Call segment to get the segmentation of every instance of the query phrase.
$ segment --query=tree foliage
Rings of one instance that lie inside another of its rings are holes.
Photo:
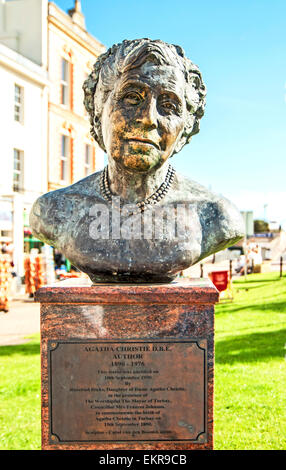
[[[262,220],[254,220],[254,232],[256,233],[260,233],[269,232],[269,225],[266,221]]]

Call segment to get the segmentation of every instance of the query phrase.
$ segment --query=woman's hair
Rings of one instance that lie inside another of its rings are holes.
[[[126,40],[119,44],[114,45],[104,53],[99,56],[93,67],[93,70],[83,84],[84,96],[84,105],[90,117],[91,129],[91,134],[103,150],[106,151],[103,140],[101,126],[101,118],[104,106],[109,94],[114,88],[115,82],[124,72],[139,67],[144,63],[148,61],[158,65],[167,65],[176,67],[180,69],[184,75],[186,83],[185,91],[185,95],[187,114],[185,125],[180,142],[174,153],[178,152],[186,143],[188,143],[193,135],[199,132],[199,122],[204,113],[206,90],[201,74],[197,66],[188,59],[180,46],[168,44],[160,40],[152,40],[145,38],[144,39]]]

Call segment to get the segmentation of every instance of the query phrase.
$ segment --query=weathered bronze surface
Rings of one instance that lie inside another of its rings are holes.
[[[202,259],[237,242],[243,236],[244,230],[240,213],[228,200],[193,181],[174,172],[169,166],[169,158],[180,151],[193,135],[199,132],[199,122],[204,113],[206,90],[198,67],[187,59],[181,47],[168,44],[158,40],[140,39],[115,45],[98,58],[90,75],[84,84],[85,105],[90,117],[92,135],[108,156],[108,168],[103,172],[97,172],[68,187],[51,192],[40,197],[35,203],[30,216],[30,222],[34,235],[45,242],[56,247],[77,267],[88,274],[93,282],[168,282],[174,279],[179,271],[187,268]]]
[[[48,341],[49,375],[50,444],[66,443],[144,441],[183,441],[203,443],[207,441],[207,393],[206,388],[207,340],[111,340],[71,340],[67,341]]]

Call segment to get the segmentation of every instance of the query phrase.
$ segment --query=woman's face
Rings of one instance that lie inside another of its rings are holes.
[[[184,94],[185,88],[185,79],[183,73],[178,69],[171,66],[160,66],[147,62],[139,68],[125,72],[117,81],[104,106],[102,117],[102,134],[107,154],[117,161],[120,166],[133,171],[144,172],[160,167],[173,153],[184,129],[185,115],[186,111]]]

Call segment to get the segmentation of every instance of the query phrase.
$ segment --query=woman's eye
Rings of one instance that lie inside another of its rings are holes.
[[[168,101],[164,101],[166,102],[162,102],[161,105],[163,108],[164,109],[168,111],[177,111],[177,105],[176,107],[175,103]]]
[[[159,102],[161,109],[162,109],[167,113],[177,113],[179,112],[179,108],[177,102],[173,99],[167,94],[164,94],[159,97]]]
[[[142,99],[141,95],[138,93],[134,92],[130,92],[126,94],[125,94],[123,98],[123,101],[128,104],[132,105],[136,105],[140,103]]]
[[[175,105],[173,103],[167,102],[165,103],[163,103],[163,107],[164,107],[168,109],[175,109]]]

